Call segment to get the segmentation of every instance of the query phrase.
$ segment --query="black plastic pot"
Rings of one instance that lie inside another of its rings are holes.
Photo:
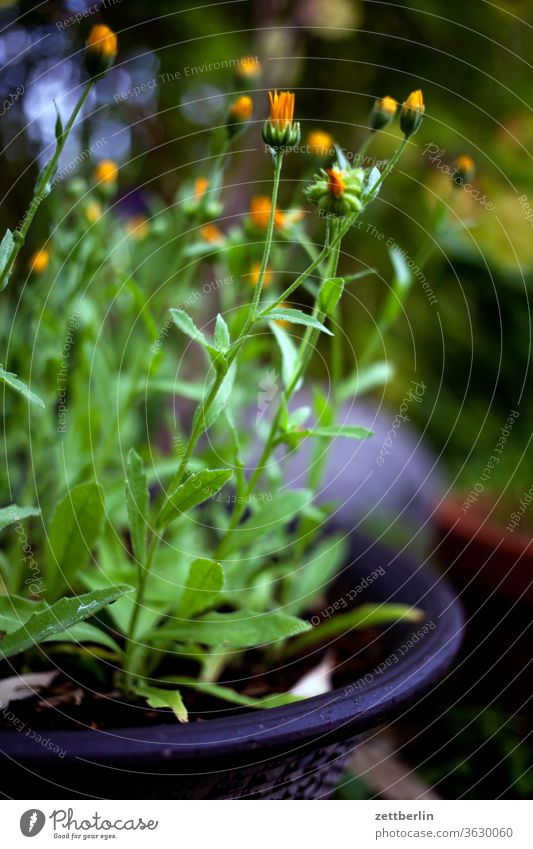
[[[3,795],[17,799],[94,798],[222,799],[243,798],[277,799],[281,798],[312,799],[327,795],[338,781],[346,757],[366,731],[391,718],[416,701],[443,677],[459,647],[463,625],[463,612],[447,582],[435,570],[356,537],[352,543],[351,559],[338,583],[339,596],[359,586],[360,582],[380,566],[384,573],[357,596],[357,601],[394,601],[416,605],[426,613],[425,623],[395,625],[388,637],[388,657],[396,658],[384,671],[371,674],[349,686],[307,700],[271,710],[253,711],[209,721],[122,730],[94,730],[42,732],[49,742],[46,746],[17,731],[0,731],[0,771]],[[53,744],[66,753],[61,758],[51,751]],[[413,641],[412,635],[423,630],[424,635]],[[413,644],[403,652],[408,639]]]

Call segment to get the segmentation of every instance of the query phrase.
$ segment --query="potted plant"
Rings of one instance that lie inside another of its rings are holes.
[[[225,125],[214,137],[211,170],[183,183],[174,206],[124,221],[115,203],[118,169],[109,159],[99,163],[91,184],[79,176],[66,179],[60,156],[89,93],[114,62],[118,39],[102,24],[92,29],[85,49],[89,79],[68,122],[56,121],[56,150],[38,177],[34,198],[16,232],[7,231],[1,245],[0,283],[6,286],[37,211],[53,189],[56,221],[49,239],[31,259],[29,283],[10,316],[16,328],[5,336],[4,417],[10,432],[5,455],[10,501],[0,512],[4,534],[0,604],[0,751],[10,766],[9,795],[58,795],[148,798],[314,797],[328,791],[356,737],[422,695],[445,671],[457,649],[463,619],[449,588],[435,572],[327,526],[332,506],[316,502],[329,445],[372,437],[369,429],[345,423],[339,415],[347,387],[373,373],[342,366],[339,303],[346,288],[365,272],[337,273],[342,241],[376,197],[424,117],[422,93],[413,92],[400,109],[401,143],[386,168],[364,167],[363,150],[351,165],[337,147],[334,162],[320,170],[304,191],[322,227],[318,246],[306,235],[300,208],[281,210],[278,197],[284,161],[299,152],[300,136],[292,92],[270,92],[270,113],[261,132],[274,171],[271,197],[256,196],[239,226],[222,230],[224,170],[232,144],[251,122],[253,103],[248,93],[231,96]],[[314,386],[311,408],[291,405],[319,344],[333,364],[329,392]],[[411,273],[397,250],[391,251],[395,277],[376,332],[386,329],[406,295]],[[284,458],[308,441],[314,446],[306,485],[295,488],[284,477]],[[365,145],[396,116],[397,103],[386,97],[375,104]],[[301,251],[292,274],[276,271],[295,245]],[[200,285],[198,272],[210,263],[219,273]],[[192,403],[193,413],[170,400],[177,397]],[[32,359],[21,325],[32,334]]]

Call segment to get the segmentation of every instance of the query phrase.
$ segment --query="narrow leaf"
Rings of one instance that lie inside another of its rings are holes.
[[[217,612],[207,613],[199,619],[182,622],[172,622],[151,633],[152,639],[157,640],[198,643],[202,645],[219,645],[239,649],[269,644],[308,631],[311,626],[305,621],[277,611],[262,613],[244,610],[231,613],[221,613]]]
[[[256,709],[264,709],[282,706],[288,704],[301,700],[301,697],[288,693],[276,693],[260,698],[254,698],[241,693],[224,685],[208,682],[204,682],[197,679],[181,676],[165,676],[164,681],[177,684],[178,686],[187,687],[198,691],[235,705],[244,706]]]
[[[373,435],[373,432],[366,428],[361,426],[343,425],[338,425],[329,427],[317,427],[313,429],[297,431],[297,434],[306,437],[318,437],[330,439],[340,437],[360,440],[365,439]]]
[[[0,380],[5,383],[32,403],[44,409],[45,406],[44,402],[34,393],[29,388],[29,387],[14,374],[6,371],[0,365]]]
[[[218,314],[216,320],[214,336],[216,345],[219,350],[224,351],[230,346],[230,337],[229,330],[225,321],[221,314]]]
[[[308,504],[312,497],[312,493],[308,490],[280,490],[270,502],[261,504],[249,519],[231,531],[227,534],[221,547],[220,559],[224,559],[233,553],[253,544],[261,536],[268,535],[280,525],[286,524]]]
[[[211,497],[219,491],[223,485],[232,478],[232,469],[215,469],[202,471],[196,474],[192,474],[184,483],[180,485],[168,496],[168,500],[160,512],[157,523],[159,529],[167,527],[169,523],[179,515]]]
[[[177,615],[186,619],[196,615],[208,608],[219,595],[224,585],[224,573],[220,564],[208,559],[196,559],[191,565],[187,581],[177,611]]]
[[[137,562],[142,566],[146,562],[149,495],[146,476],[142,460],[132,447],[128,453],[127,462],[126,497],[126,502],[132,545]]]
[[[63,598],[51,605],[47,605],[30,615],[20,628],[11,632],[0,641],[0,658],[4,659],[15,655],[35,646],[53,635],[63,632],[72,626],[89,618],[133,588],[126,586],[118,586],[81,595],[77,597]]]
[[[285,388],[290,384],[295,368],[297,356],[297,349],[290,336],[283,327],[271,321],[270,326],[275,338],[281,353],[282,371],[282,378]]]
[[[188,713],[179,691],[154,687],[149,685],[143,681],[134,687],[137,694],[145,698],[149,706],[155,709],[165,708],[169,708],[173,711],[179,722],[184,723],[188,721]]]
[[[394,367],[386,361],[381,361],[362,368],[344,380],[339,387],[337,396],[340,401],[359,396],[379,386],[386,384],[394,375]]]
[[[8,506],[0,509],[0,531],[9,525],[17,523],[27,518],[31,517],[40,516],[40,509],[32,507],[20,507],[15,504],[12,504]]]
[[[340,277],[330,278],[325,279],[319,291],[318,302],[320,310],[327,315],[332,315],[343,293],[345,283],[344,279]]]
[[[4,275],[8,261],[14,247],[14,242],[13,235],[10,229],[7,229],[0,244],[0,278]],[[9,274],[6,274],[0,287],[0,291],[3,291],[7,284],[9,279]]]
[[[271,321],[280,320],[289,322],[289,323],[311,327],[332,336],[334,334],[328,329],[317,319],[312,316],[307,314],[300,310],[292,308],[283,308],[279,309],[273,309],[259,318]]]
[[[204,347],[208,344],[205,335],[195,325],[193,320],[187,313],[180,309],[171,309],[170,313],[173,321],[179,329],[193,340],[198,342]]]

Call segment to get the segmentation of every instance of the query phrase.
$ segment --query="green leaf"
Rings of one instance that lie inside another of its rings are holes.
[[[239,693],[233,689],[220,684],[208,682],[203,682],[193,678],[182,676],[165,676],[163,680],[169,683],[174,683],[179,686],[186,687],[193,689],[229,703],[256,709],[262,709],[278,707],[298,701],[301,701],[302,697],[287,693],[272,694],[261,698],[255,698]]]
[[[9,258],[14,247],[14,240],[13,235],[10,229],[7,229],[0,244],[0,276],[4,275]],[[9,280],[9,274],[6,274],[0,287],[0,291],[4,290]]]
[[[110,649],[117,654],[121,654],[121,649],[109,634],[100,628],[87,622],[80,622],[61,632],[47,638],[42,642],[62,642],[78,644],[92,643],[106,647]]]
[[[232,469],[216,469],[202,471],[196,474],[192,474],[184,483],[180,485],[168,496],[168,500],[161,510],[156,524],[159,529],[167,527],[177,516],[213,496],[232,478]]]
[[[206,338],[202,331],[197,328],[192,318],[187,313],[180,309],[170,309],[171,318],[176,325],[181,331],[192,339],[198,342],[205,348],[208,343]]]
[[[0,630],[9,633],[19,628],[35,612],[41,610],[46,607],[45,601],[34,601],[15,595],[0,595]]]
[[[354,398],[363,394],[379,386],[386,384],[394,375],[394,367],[386,361],[380,361],[362,368],[344,380],[338,388],[337,395],[339,401],[343,401],[349,398]]]
[[[230,346],[230,337],[229,330],[225,321],[221,314],[218,314],[216,320],[214,336],[216,345],[219,350],[224,351]]]
[[[0,641],[0,658],[4,659],[13,656],[30,648],[46,640],[53,635],[59,634],[76,624],[89,618],[133,588],[126,586],[119,586],[84,594],[71,598],[63,598],[51,605],[38,602],[39,609],[28,617],[18,629],[12,631]]]
[[[284,611],[296,615],[310,608],[318,595],[325,592],[331,579],[342,565],[346,554],[347,542],[344,535],[340,534],[327,537],[305,553],[300,562],[295,564],[296,568],[287,579],[287,587],[284,594]]]
[[[316,644],[348,632],[352,629],[363,629],[372,628],[403,620],[411,622],[420,622],[424,616],[423,612],[407,605],[399,604],[363,604],[343,614],[338,614],[326,619],[307,633],[300,636],[284,650],[284,657],[296,655]]]
[[[61,115],[57,106],[57,105],[54,99],[54,105],[56,112],[55,135],[56,141],[59,143],[62,139],[64,132],[64,130]]]
[[[188,721],[188,713],[179,691],[160,688],[151,686],[143,681],[135,685],[134,689],[136,693],[146,699],[149,706],[155,709],[164,708],[170,708],[180,722],[184,723]]]
[[[258,537],[270,534],[274,529],[289,522],[293,517],[299,513],[312,498],[312,493],[308,490],[302,489],[300,490],[282,490],[277,493],[270,502],[262,503],[249,519],[239,526],[228,532],[220,548],[220,559],[224,559],[231,554],[244,548],[256,542]]]
[[[201,401],[204,397],[205,387],[204,383],[196,383],[192,382],[161,378],[148,382],[145,388],[143,386],[143,392],[152,393],[159,393],[173,395],[179,395],[186,398],[197,401]]]
[[[0,364],[0,380],[5,383],[32,403],[44,409],[45,406],[44,402],[34,393],[30,390],[28,386],[18,378],[15,374],[5,371]]]
[[[177,611],[177,615],[186,619],[196,615],[208,608],[219,595],[224,585],[224,573],[220,564],[212,560],[200,558],[192,562],[186,584]]]
[[[318,304],[321,311],[327,315],[332,315],[343,293],[345,283],[344,279],[340,277],[328,278],[324,280],[318,294]]]
[[[15,504],[12,504],[8,506],[0,509],[0,531],[1,531],[8,526],[19,522],[27,518],[32,517],[39,516],[41,511],[37,508],[31,507],[20,507]]]
[[[137,561],[140,565],[144,565],[146,561],[147,547],[147,536],[149,495],[146,476],[142,460],[132,447],[128,453],[127,462],[126,495],[126,503],[133,550]]]
[[[229,613],[216,612],[208,613],[198,619],[185,622],[172,622],[151,633],[151,638],[156,641],[160,640],[197,643],[210,646],[219,645],[239,649],[269,644],[308,631],[311,626],[305,621],[277,611],[262,613],[245,610]]]
[[[105,514],[102,488],[95,481],[78,485],[70,490],[67,494],[57,505],[50,524],[47,542],[47,567],[48,593],[52,596],[57,595],[65,584],[73,581],[86,564],[101,534]]]
[[[270,327],[275,338],[281,353],[282,371],[282,379],[285,387],[289,386],[295,370],[297,355],[297,349],[290,336],[283,327],[274,322],[270,322]]]
[[[300,310],[292,308],[271,309],[264,315],[260,315],[257,320],[264,319],[271,321],[280,320],[295,324],[311,327],[332,336],[334,334],[328,329],[317,319],[310,315]]]

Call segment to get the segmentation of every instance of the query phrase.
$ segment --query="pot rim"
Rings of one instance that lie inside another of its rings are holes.
[[[48,748],[16,730],[0,730],[0,756],[19,762],[36,764],[58,757],[50,749],[53,745],[66,752],[62,761],[98,763],[169,761],[173,763],[200,763],[229,758],[259,760],[267,753],[301,747],[311,742],[329,744],[335,739],[354,737],[396,714],[424,693],[442,677],[451,664],[460,647],[464,622],[462,606],[447,581],[433,568],[372,543],[372,548],[388,558],[384,579],[375,582],[374,600],[387,600],[422,605],[427,617],[423,622],[402,624],[403,641],[406,628],[412,629],[410,636],[424,627],[424,622],[434,622],[436,627],[429,631],[392,666],[362,682],[355,693],[346,693],[351,685],[277,708],[244,711],[228,717],[187,724],[170,724],[119,729],[35,730],[50,743]],[[344,568],[370,571],[364,555]],[[399,646],[389,652],[389,658],[398,651]]]

